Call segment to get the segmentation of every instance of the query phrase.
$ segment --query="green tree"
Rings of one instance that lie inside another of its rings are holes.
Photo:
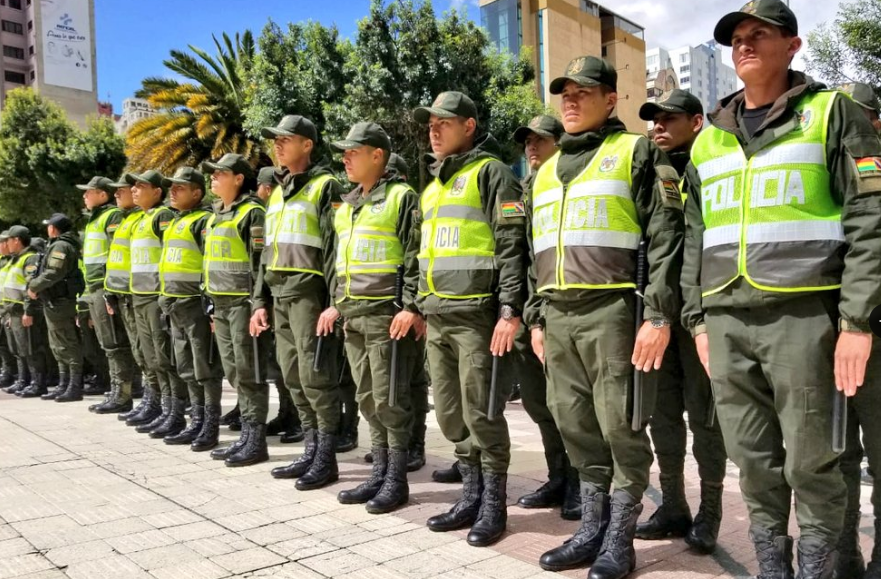
[[[386,4],[383,0],[372,0],[369,15],[359,22],[357,35],[344,67],[345,84],[342,101],[325,103],[324,110],[328,133],[335,137],[343,135],[351,124],[360,120],[372,120],[381,124],[392,138],[396,151],[404,156],[413,168],[419,167],[419,185],[424,184],[427,177],[422,159],[429,150],[426,129],[413,121],[412,110],[431,101],[439,93],[448,90],[459,90],[471,96],[477,106],[482,130],[489,130],[502,144],[505,161],[512,162],[520,156],[520,149],[509,139],[514,129],[542,111],[543,107],[534,90],[534,72],[527,52],[517,57],[497,53],[490,43],[485,31],[456,11],[450,11],[438,20],[430,1],[416,2],[405,0]]]
[[[881,0],[865,0],[861,2],[849,2],[840,4],[837,17],[833,23],[820,26],[808,35],[808,53],[806,57],[807,67],[809,71],[834,86],[850,81],[864,82],[876,88],[881,87]]]
[[[56,104],[41,97],[30,89],[24,88],[8,92],[6,105],[0,118],[0,219],[9,223],[20,223],[41,230],[40,222],[54,212],[61,211],[76,219],[83,207],[81,193],[73,186],[78,183],[84,183],[97,174],[117,177],[125,165],[124,140],[114,133],[112,124],[108,118],[92,120],[86,131],[79,131],[66,117],[64,112]]]
[[[262,141],[248,136],[244,129],[245,75],[254,60],[256,49],[252,33],[246,30],[242,35],[236,34],[234,40],[224,33],[221,40],[214,38],[217,54],[213,57],[203,50],[189,45],[192,54],[173,49],[164,64],[170,71],[184,77],[185,81],[158,77],[145,78],[136,96],[146,99],[159,113],[136,123],[127,133],[127,152],[132,170],[156,169],[170,173],[178,167],[186,165],[194,166],[208,159],[214,159],[231,152],[241,154],[256,164],[265,156]]]

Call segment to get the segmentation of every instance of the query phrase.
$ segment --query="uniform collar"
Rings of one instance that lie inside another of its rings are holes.
[[[342,197],[343,201],[357,208],[367,203],[382,203],[386,198],[391,175],[390,173],[385,173],[366,196],[363,195],[363,190],[360,185]]]
[[[587,131],[576,134],[564,134],[560,140],[560,146],[563,154],[576,154],[580,152],[598,149],[609,136],[626,131],[626,126],[620,121],[618,117],[610,117],[602,127],[596,131]]]

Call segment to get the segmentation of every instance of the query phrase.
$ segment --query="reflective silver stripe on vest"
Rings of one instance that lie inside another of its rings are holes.
[[[537,254],[547,250],[553,248],[557,245],[558,235],[558,231],[552,231],[554,232],[543,234],[534,240],[534,252]]]
[[[132,264],[131,271],[133,274],[138,273],[151,273],[155,272],[158,273],[160,268],[159,264]]]
[[[280,245],[282,244],[299,245],[318,248],[322,246],[320,237],[301,233],[282,232],[277,234],[276,239],[276,243]],[[279,248],[280,251],[283,248]]]
[[[758,152],[751,160],[751,169],[757,169],[786,164],[811,164],[825,166],[825,146],[820,143],[791,143],[783,145],[779,145]]]
[[[641,238],[640,234],[616,231],[600,230],[584,230],[580,231],[567,231],[563,233],[563,242],[566,247],[604,247],[635,250],[638,249]]]
[[[474,270],[490,270],[494,269],[494,257],[464,256],[456,256],[452,257],[434,257],[434,271]],[[420,264],[420,268],[427,271],[429,267],[429,259],[423,258],[419,260]]]
[[[118,245],[124,247],[130,247],[131,245],[131,239],[129,238],[122,238],[118,239],[115,239],[113,243],[114,245]]]
[[[628,199],[632,199],[631,189],[628,183],[618,180],[596,180],[598,181],[582,182],[573,185],[568,189],[567,196],[569,200],[582,197],[605,196],[613,196]],[[548,192],[557,190],[553,189]]]
[[[149,248],[162,248],[162,242],[157,239],[139,239],[133,242],[132,247],[136,248],[140,248],[144,247]]]
[[[438,219],[443,218],[454,218],[487,223],[488,221],[485,214],[481,209],[464,205],[444,205],[439,208],[437,215]]]
[[[742,170],[745,165],[745,156],[741,153],[731,153],[702,163],[696,167],[703,182],[707,182],[716,177],[732,172]]]
[[[171,239],[166,242],[167,247],[187,249],[195,251],[200,252],[199,246],[194,242],[182,239]]]
[[[748,225],[746,238],[747,244],[799,242],[812,241],[832,241],[845,243],[843,224],[839,221],[794,221],[792,222],[773,222]]]
[[[99,256],[92,256],[83,258],[83,263],[86,265],[102,265],[107,263],[108,259],[107,254]]]
[[[563,187],[557,187],[542,192],[535,196],[533,203],[534,208],[543,207],[558,202],[562,201],[563,195]]]
[[[720,226],[705,230],[703,234],[703,248],[707,249],[723,245],[734,244],[740,244],[741,229],[740,224],[732,224],[730,225]]]

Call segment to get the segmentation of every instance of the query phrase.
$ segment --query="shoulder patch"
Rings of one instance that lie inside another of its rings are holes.
[[[118,222],[117,224],[112,224],[108,225],[107,230],[109,232],[114,232],[119,226]]]
[[[36,263],[25,267],[25,273],[28,274],[32,274],[36,271],[37,267]]]
[[[335,211],[339,209],[342,205],[342,202],[332,202],[331,205],[333,210]]]
[[[511,202],[505,202],[501,203],[501,213],[502,217],[509,218],[526,217],[525,203],[521,201],[513,201]]]
[[[51,257],[55,258],[59,258],[63,260],[66,256],[64,252],[58,251],[52,251],[50,255]]]
[[[171,222],[170,220],[165,220],[167,221],[160,221],[159,225],[160,231],[165,231],[169,226]]]
[[[855,160],[860,177],[876,175],[881,174],[881,158],[877,157],[863,157]]]

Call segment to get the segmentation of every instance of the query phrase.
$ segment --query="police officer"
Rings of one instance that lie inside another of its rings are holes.
[[[39,273],[28,282],[27,294],[32,300],[41,299],[47,325],[50,346],[58,363],[60,375],[69,377],[66,387],[62,392],[62,380],[51,396],[57,402],[66,402],[82,400],[83,381],[82,366],[83,362],[82,349],[76,325],[76,298],[85,286],[78,262],[81,245],[70,220],[65,214],[55,213],[45,222],[50,241],[39,267]]]
[[[713,34],[719,44],[733,47],[733,62],[746,88],[722,100],[694,145],[687,173],[687,233],[683,268],[684,322],[694,335],[699,355],[712,380],[718,416],[729,456],[741,470],[740,487],[750,515],[750,536],[755,546],[761,577],[792,577],[792,538],[787,535],[793,492],[799,529],[798,556],[800,578],[828,577],[833,571],[846,501],[846,490],[832,446],[833,385],[851,397],[864,382],[872,340],[869,328],[870,310],[881,301],[881,288],[877,260],[881,246],[881,142],[859,107],[849,98],[789,69],[792,59],[802,46],[795,14],[780,0],[759,0],[721,18]]]
[[[266,219],[266,245],[254,292],[254,311],[251,322],[251,335],[258,335],[269,328],[267,308],[272,298],[278,359],[287,386],[298,409],[306,440],[304,453],[289,465],[273,469],[272,476],[276,478],[297,478],[296,489],[303,490],[320,488],[338,479],[338,468],[335,454],[340,418],[336,357],[333,352],[322,352],[322,367],[316,372],[313,365],[317,342],[316,327],[329,298],[329,287],[335,274],[334,252],[333,205],[340,197],[343,188],[324,164],[312,163],[312,157],[319,138],[315,125],[303,116],[290,115],[283,118],[276,127],[264,128],[263,137],[274,139],[276,157],[282,168],[276,175],[277,186],[270,197]]]
[[[622,579],[632,571],[636,562],[633,539],[653,456],[645,429],[632,430],[628,398],[636,371],[658,370],[670,335],[670,323],[678,313],[677,285],[683,229],[682,206],[677,175],[662,152],[644,136],[629,133],[614,113],[617,103],[617,72],[606,60],[588,56],[571,60],[564,75],[553,80],[549,89],[562,97],[561,112],[566,134],[560,139],[561,151],[539,169],[530,192],[532,243],[532,281],[535,289],[527,312],[534,351],[545,362],[548,374],[548,402],[564,440],[568,456],[579,473],[583,506],[581,526],[569,541],[541,556],[540,565],[547,570],[561,570],[592,563],[588,579]],[[649,271],[649,284],[645,294],[645,320],[637,327],[634,290],[638,267]],[[648,265],[640,264],[639,247],[644,240]]]
[[[0,390],[5,390],[15,383],[17,376],[17,366],[16,359],[14,355],[14,343],[9,340],[5,330],[0,335],[0,377]],[[7,245],[8,235],[8,231],[3,231],[0,235],[0,288],[4,284],[7,271],[11,265],[12,261]],[[0,321],[5,329],[6,324],[1,321],[5,318],[0,305]]]
[[[516,335],[513,357],[516,369],[514,375],[519,383],[523,407],[532,420],[538,425],[544,448],[549,480],[536,491],[520,497],[517,504],[525,508],[546,508],[562,504],[561,517],[570,520],[579,520],[581,516],[580,489],[577,471],[570,465],[562,438],[547,403],[547,384],[542,364],[532,350],[529,330],[523,324]],[[526,126],[519,127],[513,134],[514,141],[524,147],[524,152],[529,168],[529,174],[521,183],[525,191],[529,190],[540,167],[558,151],[558,142],[564,131],[562,123],[556,118],[548,115],[539,115],[530,120]]]
[[[259,345],[261,359],[255,359],[253,342],[249,333],[252,281],[263,250],[265,213],[263,206],[252,193],[256,187],[252,168],[243,156],[229,153],[216,162],[205,162],[202,169],[211,175],[212,190],[219,198],[214,207],[214,213],[208,222],[205,259],[205,291],[214,304],[213,318],[218,349],[227,377],[236,389],[241,408],[242,428],[239,441],[211,452],[212,458],[225,461],[226,466],[233,467],[255,464],[269,459],[266,441],[266,425],[268,410],[268,388],[263,370],[255,377],[255,364],[265,370],[265,345]],[[210,419],[219,421],[220,410],[219,403],[210,410]],[[201,441],[195,441],[194,448],[199,442],[197,450],[205,450]]]
[[[848,411],[846,449],[841,457],[840,466],[847,488],[847,504],[842,532],[838,545],[839,557],[834,576],[838,579],[849,577],[863,577],[867,579],[881,579],[881,545],[877,537],[881,536],[881,488],[873,485],[871,498],[876,532],[872,557],[867,571],[859,540],[861,492],[861,463],[865,451],[869,464],[869,472],[878,472],[881,467],[881,417],[878,410],[881,406],[881,390],[877,378],[881,373],[881,341],[873,339],[872,349],[867,368],[865,385],[848,402]],[[850,83],[840,88],[858,104],[877,132],[881,128],[878,114],[879,104],[873,89],[864,83]]]
[[[76,304],[77,316],[75,321],[79,332],[83,355],[84,396],[93,395],[104,395],[104,401],[109,397],[111,379],[110,381],[108,360],[100,344],[89,309],[91,298],[87,284],[83,291],[78,295]],[[81,255],[78,265],[84,280],[86,276],[86,268]],[[101,403],[89,405],[90,411],[103,403],[103,399]],[[81,245],[85,239],[85,235],[81,234],[80,239]]]
[[[302,441],[305,436],[300,423],[299,416],[290,393],[284,383],[282,374],[275,355],[275,347],[274,332],[270,332],[272,336],[272,345],[266,356],[268,363],[267,373],[270,380],[274,382],[279,399],[279,408],[278,415],[267,424],[267,434],[271,436],[281,434],[280,443],[292,443]],[[265,206],[268,204],[269,198],[275,186],[275,167],[270,166],[259,169],[257,177],[257,188],[256,195]]]
[[[840,89],[851,97],[862,109],[864,114],[871,123],[877,132],[881,133],[881,119],[879,119],[879,112],[881,112],[881,106],[873,88],[865,83],[854,82],[843,85]]]
[[[106,354],[110,373],[110,394],[103,403],[91,406],[90,410],[102,413],[111,406],[118,406],[123,409],[130,408],[131,400],[130,396],[132,376],[135,365],[130,346],[121,317],[111,316],[107,312],[104,284],[112,237],[124,218],[123,212],[111,202],[117,189],[107,177],[95,176],[88,184],[76,186],[83,192],[84,205],[89,212],[89,219],[86,225],[83,249],[83,261],[85,265],[85,278],[89,297],[87,301],[91,320],[100,345]],[[120,391],[129,393],[122,397]]]
[[[429,518],[427,524],[432,531],[447,531],[470,526],[467,542],[474,546],[488,546],[501,538],[507,525],[506,499],[507,473],[510,460],[510,439],[503,411],[511,383],[499,377],[500,391],[495,400],[489,400],[492,358],[511,352],[525,299],[525,211],[517,178],[498,156],[498,145],[490,134],[478,135],[478,112],[472,99],[458,91],[441,92],[432,105],[414,110],[414,120],[428,127],[434,162],[429,166],[433,179],[421,195],[423,248],[420,252],[419,308],[427,317],[428,329],[427,346],[437,418],[445,437],[455,444],[464,493],[449,512]],[[489,405],[493,405],[495,417],[489,417]]]
[[[419,246],[418,196],[408,185],[389,180],[387,165],[392,143],[385,131],[377,123],[359,122],[352,127],[345,139],[331,143],[331,147],[341,152],[348,179],[357,187],[343,197],[344,204],[336,210],[335,225],[337,236],[337,273],[334,306],[346,319],[345,345],[357,390],[358,406],[370,426],[373,467],[369,478],[354,489],[340,491],[337,499],[344,504],[366,504],[367,511],[374,514],[389,512],[406,503],[409,497],[407,467],[412,416],[409,381],[414,365],[423,363],[416,356],[414,324],[420,324],[422,319],[415,305]],[[396,381],[393,402],[390,381],[394,373]],[[401,304],[394,304],[397,292],[403,295]],[[397,358],[392,360],[393,340],[398,351]],[[331,317],[323,318],[325,324],[332,325]]]
[[[658,403],[650,423],[650,433],[660,470],[662,503],[647,521],[637,526],[636,537],[646,540],[658,540],[671,536],[684,537],[689,545],[701,553],[710,553],[715,549],[722,513],[722,496],[727,458],[719,424],[716,420],[710,383],[697,355],[691,336],[677,319],[671,322],[671,338],[658,379]],[[639,113],[642,120],[653,121],[652,135],[655,144],[665,152],[679,175],[683,176],[688,163],[691,147],[703,125],[703,108],[699,99],[684,90],[675,89],[664,100],[642,104]],[[694,520],[685,496],[684,467],[686,452],[686,426],[683,414],[687,410],[689,418],[688,425],[693,435],[693,451],[697,462],[701,488],[700,510]]]
[[[46,367],[46,347],[48,340],[46,325],[40,301],[29,298],[25,290],[27,283],[37,271],[41,258],[40,254],[30,247],[30,234],[28,228],[18,225],[10,228],[7,234],[7,243],[10,256],[10,266],[5,275],[3,290],[3,304],[9,318],[9,334],[14,350],[26,362],[31,378],[30,383],[15,394],[25,398],[40,396],[46,393],[47,382]]]
[[[172,344],[167,318],[160,309],[158,300],[161,290],[160,269],[163,236],[176,214],[163,204],[168,191],[162,186],[163,177],[158,171],[149,170],[141,174],[126,173],[125,180],[131,185],[133,201],[144,213],[131,230],[130,242],[131,250],[131,277],[130,288],[138,337],[138,344],[145,362],[144,371],[147,383],[145,388],[151,390],[143,410],[126,420],[126,425],[135,426],[137,432],[151,434],[162,426],[171,414],[174,393],[183,391],[186,387],[178,375],[170,356]]]
[[[152,438],[164,437],[165,444],[176,445],[191,444],[200,434],[205,426],[205,407],[210,406],[216,410],[220,404],[222,381],[219,356],[215,352],[212,360],[213,340],[210,318],[206,314],[201,288],[205,231],[211,212],[203,202],[206,188],[204,175],[192,167],[180,167],[172,177],[164,179],[162,184],[169,192],[170,206],[178,212],[165,232],[160,270],[160,307],[170,320],[172,329],[175,367],[181,382],[172,383],[179,389],[173,392],[172,409],[165,423],[151,433]],[[192,404],[190,425],[185,428],[184,412],[188,397]],[[205,435],[216,439],[219,422],[215,417]]]
[[[142,412],[144,408],[152,404],[152,389],[148,388],[144,391],[142,383],[143,372],[146,367],[146,362],[141,351],[131,291],[131,237],[136,225],[144,215],[143,210],[134,203],[131,185],[124,179],[110,184],[116,188],[114,195],[117,206],[123,214],[123,219],[114,233],[110,243],[104,283],[106,312],[112,317],[121,319],[136,366],[133,369],[132,382],[129,387],[124,381],[118,387],[116,400],[109,401],[108,406],[94,409],[97,414],[117,414],[119,420],[124,421]],[[132,398],[143,397],[137,407],[131,408]],[[125,339],[117,334],[119,340]]]

